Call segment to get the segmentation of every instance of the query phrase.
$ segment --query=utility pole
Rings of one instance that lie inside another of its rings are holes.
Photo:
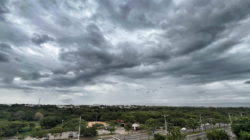
[[[81,120],[81,116],[79,122],[79,127],[78,140],[79,140],[80,134],[80,128]]]
[[[231,120],[230,113],[228,113],[230,121],[231,124]]]
[[[62,129],[63,127],[63,119],[62,121]]]
[[[165,117],[164,118],[165,122],[165,129],[166,133],[168,133],[167,128],[166,115],[165,114],[161,116]]]
[[[201,114],[199,114],[200,116],[200,121],[202,130],[203,132],[203,128],[201,118]]]
[[[242,118],[242,112],[240,112],[241,116]]]
[[[40,107],[40,102],[41,98],[39,98],[38,107]]]

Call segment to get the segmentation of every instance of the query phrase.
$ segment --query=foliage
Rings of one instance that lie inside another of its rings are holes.
[[[23,132],[27,131],[27,129],[23,129],[26,128],[28,127],[28,123],[26,122],[14,121],[10,122],[6,121],[0,121],[0,137],[6,137],[15,135],[19,132]]]
[[[118,114],[115,112],[109,112],[104,114],[100,117],[101,122],[102,121],[106,121],[115,120],[118,118]]]
[[[240,132],[243,131],[248,132],[249,134],[250,130],[250,119],[248,117],[244,117],[237,120],[235,118],[232,122],[231,128],[233,133],[238,137],[236,138],[241,138]]]
[[[121,114],[121,119],[125,121],[126,122],[132,123],[136,121],[135,120],[134,116],[132,116],[129,114],[123,114],[122,116]]]
[[[158,133],[155,133],[154,136],[154,140],[165,140],[167,138],[165,136]]]
[[[161,114],[167,112],[168,117],[166,119],[168,127],[168,130],[173,130],[175,126],[183,127],[188,125],[188,120],[192,118],[197,121],[201,117],[197,114],[202,114],[201,119],[207,121],[206,118],[214,120],[218,123],[225,123],[226,126],[229,122],[228,116],[228,112],[237,118],[241,118],[239,111],[241,111],[244,117],[250,117],[250,108],[240,107],[242,108],[215,108],[211,107],[207,108],[200,107],[196,108],[192,107],[167,107],[136,106],[129,108],[123,108],[112,106],[91,107],[83,105],[81,105],[81,108],[59,108],[54,105],[43,105],[39,106],[29,107],[23,104],[13,104],[12,106],[4,105],[0,105],[0,137],[5,137],[17,135],[18,131],[18,136],[29,133],[36,130],[41,131],[45,128],[53,128],[61,125],[63,119],[63,131],[74,131],[78,130],[79,124],[79,117],[82,117],[82,125],[86,125],[84,120],[89,121],[97,121],[96,120],[109,121],[107,122],[111,127],[118,124],[114,124],[114,120],[119,119],[123,120],[127,123],[134,123],[135,121],[140,123],[139,129],[148,130],[152,132],[149,128],[153,128],[156,126],[164,126],[164,119]],[[148,125],[143,126],[148,119],[152,119],[156,120],[155,126]],[[52,118],[59,115],[58,119],[51,119],[54,121],[42,121],[43,116],[45,118],[50,117]],[[244,126],[242,131],[249,132]],[[241,131],[241,127],[240,125],[238,133],[242,132]],[[38,125],[43,122],[42,127]],[[233,125],[241,124],[238,122]],[[132,126],[128,129],[131,130]],[[237,137],[240,137],[239,133]]]
[[[109,128],[108,131],[110,131],[111,134],[115,132],[116,129],[113,127]]]
[[[100,123],[96,123],[91,126],[97,128],[104,127],[104,125]]]
[[[113,121],[107,121],[106,123],[110,126],[116,126],[117,124]]]
[[[242,131],[239,133],[241,140],[249,140],[250,138],[250,133],[245,131]]]
[[[140,125],[139,125],[138,129],[143,130],[148,129],[148,126],[143,124],[142,124]]]
[[[212,122],[211,122],[213,126],[213,129],[216,124],[218,122],[216,120],[212,120]],[[224,120],[220,121],[223,122],[223,121]]]
[[[214,130],[208,130],[210,131],[206,132],[206,138],[209,140],[226,140],[230,139],[230,137],[228,133],[224,130],[212,129]]]
[[[63,125],[64,130],[67,131],[77,131],[79,126],[79,118],[73,118],[73,119],[65,121]],[[84,119],[81,119],[81,123],[82,125],[86,125],[86,123]]]
[[[193,133],[194,133],[194,129],[196,129],[199,125],[199,123],[193,119],[191,118],[189,119],[188,119],[187,123],[189,128],[193,129]]]
[[[43,118],[43,114],[39,112],[38,111],[35,115],[35,120],[39,120]]]
[[[35,130],[38,131],[42,130],[41,129],[41,126],[35,126]]]
[[[127,123],[124,128],[127,132],[128,130],[128,135],[130,130],[131,130],[132,126],[132,124],[131,123]]]
[[[98,134],[97,129],[94,127],[86,127],[86,125],[81,125],[81,127],[80,134],[86,137],[95,136],[99,135]]]
[[[35,131],[31,132],[30,136],[34,138],[40,139],[46,136],[48,135],[46,134],[50,133],[46,130],[41,130],[39,131]]]
[[[45,126],[46,128],[53,127],[54,127],[58,124],[62,122],[62,119],[58,117],[50,116],[49,117],[45,117],[40,120],[40,124],[41,126]]]
[[[178,127],[171,129],[170,132],[172,134],[167,136],[167,140],[185,140],[186,139],[186,135],[185,134],[181,134],[180,128]]]
[[[150,118],[152,119],[148,119],[145,123],[148,127],[153,128],[157,127],[158,125],[157,121],[158,120],[154,119]]]
[[[149,138],[149,136],[153,135],[153,134],[152,130],[148,129],[145,130],[145,131],[148,136],[148,140]]]
[[[196,140],[203,140],[199,137],[197,137]]]
[[[31,131],[32,129],[33,128],[37,125],[33,122],[30,122],[29,125]]]
[[[62,127],[56,127],[50,130],[52,136],[53,134],[54,138],[59,135],[60,137],[62,135],[63,129]]]

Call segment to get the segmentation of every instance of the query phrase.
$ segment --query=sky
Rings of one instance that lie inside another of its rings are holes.
[[[37,104],[41,97],[41,104],[108,104],[159,105],[177,105],[236,106],[250,106],[250,7],[250,1],[244,0],[228,0],[224,1],[214,0],[129,0],[76,0],[72,1],[64,0],[0,0],[0,103],[14,103]]]

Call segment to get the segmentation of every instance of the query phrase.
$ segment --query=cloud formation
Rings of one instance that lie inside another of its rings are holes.
[[[42,95],[35,92],[42,91],[49,94],[43,98],[55,97],[60,99],[45,101],[47,103],[68,103],[72,102],[82,104],[88,103],[139,104],[162,104],[167,105],[178,104],[183,105],[191,103],[198,104],[216,102],[232,102],[229,97],[234,98],[233,102],[242,103],[247,102],[250,98],[248,94],[248,80],[250,76],[250,69],[249,62],[250,58],[249,39],[250,2],[242,0],[236,2],[232,0],[226,1],[204,0],[180,1],[163,0],[155,1],[134,0],[120,1],[103,0],[97,1],[66,1],[62,0],[48,1],[34,1],[30,0],[23,2],[15,0],[6,1],[2,0],[0,6],[0,95],[5,95],[12,90],[17,94],[24,94],[29,88],[30,98],[37,98]],[[128,100],[119,101],[120,97]],[[21,98],[16,100],[21,103]]]

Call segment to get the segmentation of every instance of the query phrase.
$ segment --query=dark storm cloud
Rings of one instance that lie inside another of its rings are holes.
[[[101,16],[105,16],[109,18],[112,22],[121,26],[129,30],[135,30],[139,29],[156,27],[159,23],[163,17],[160,12],[164,12],[164,8],[165,9],[172,5],[172,0],[152,1],[148,1],[144,0],[136,1],[129,0],[125,2],[122,3],[109,1],[105,0],[103,1],[101,0],[97,2],[99,2],[99,6],[98,9],[104,14],[96,15],[95,17]]]
[[[8,62],[9,60],[8,54],[7,56],[5,53],[1,53],[0,51],[0,62]]]
[[[1,0],[0,3],[0,21],[3,20],[1,21],[5,20],[5,14],[9,13],[9,9],[7,8],[5,4],[6,4],[7,0]]]
[[[73,99],[69,97],[66,97],[60,100],[64,103],[72,104],[73,103]]]
[[[7,51],[11,50],[11,46],[8,44],[4,43],[0,43],[0,51]]]
[[[32,42],[38,45],[45,43],[49,41],[53,41],[54,39],[51,37],[45,34],[40,34],[42,35],[38,34],[33,34],[33,36],[31,40],[32,40]]]
[[[160,81],[160,86],[168,82],[158,80],[165,78],[172,78],[173,85],[199,85],[216,82],[229,81],[246,81],[250,78],[249,65],[249,31],[250,1],[237,1],[231,0],[227,1],[205,0],[182,1],[162,0],[157,1],[139,0],[115,1],[109,0],[91,1],[33,1],[29,0],[24,2],[16,1],[0,1],[0,12],[0,26],[0,81],[6,86],[1,88],[11,89],[5,85],[17,86],[17,89],[28,85],[32,88],[76,88],[91,85],[106,84],[115,86],[119,83],[123,84],[135,82],[133,89],[145,89],[144,92],[151,93],[158,93],[162,92],[154,87],[136,87],[145,80],[154,83]],[[53,92],[60,93],[79,91],[74,89],[54,89]],[[209,90],[201,89],[193,93],[198,94],[208,93]],[[64,98],[61,102],[70,104],[73,98]],[[112,77],[119,77],[115,81]],[[35,47],[43,44],[43,47]]]

